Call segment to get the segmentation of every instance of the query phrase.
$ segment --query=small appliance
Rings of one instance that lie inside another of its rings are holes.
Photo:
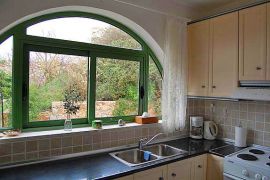
[[[190,137],[196,139],[202,139],[203,137],[203,117],[199,116],[191,116],[190,119]]]
[[[218,133],[218,128],[216,124],[212,121],[204,121],[204,139],[210,140],[214,140],[216,137]]]
[[[248,147],[227,156],[225,156],[224,161],[224,180],[244,180],[242,179],[249,180],[270,180],[270,148],[268,147],[258,146],[254,146],[252,147]]]

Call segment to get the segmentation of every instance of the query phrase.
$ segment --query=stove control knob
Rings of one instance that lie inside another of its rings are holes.
[[[264,176],[263,175],[262,180],[268,180],[270,179],[266,176]]]
[[[248,171],[245,169],[242,170],[242,175],[247,176],[248,176]]]
[[[262,178],[261,174],[255,174],[255,180],[261,180]]]

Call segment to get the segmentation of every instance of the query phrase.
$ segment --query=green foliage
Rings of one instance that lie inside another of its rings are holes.
[[[11,98],[12,86],[12,76],[9,74],[8,74],[2,70],[0,68],[0,91],[3,95],[5,100],[6,99],[10,99]]]
[[[64,109],[65,109],[67,114],[76,114],[77,112],[80,108],[81,107],[77,104],[79,100],[80,101],[83,100],[83,99],[78,88],[78,87],[77,83],[70,85],[64,92]]]
[[[64,93],[63,88],[65,85],[64,77],[60,77],[53,80],[54,81],[49,82],[42,86],[38,86],[35,84],[30,84],[29,91],[29,117],[30,121],[36,120],[40,114],[41,112],[48,111],[51,109],[51,103],[54,101],[59,101],[63,99],[63,95]]]

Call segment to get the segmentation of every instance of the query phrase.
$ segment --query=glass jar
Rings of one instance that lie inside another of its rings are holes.
[[[72,131],[72,123],[71,119],[70,114],[67,114],[67,117],[64,123],[64,130],[67,131]]]

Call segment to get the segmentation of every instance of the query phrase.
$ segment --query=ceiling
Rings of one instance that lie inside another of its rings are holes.
[[[235,6],[243,5],[259,1],[261,0],[171,0],[174,1],[176,3],[183,4],[190,7],[200,9],[210,9],[212,10],[218,8],[218,9],[223,7],[226,6],[237,5]]]

